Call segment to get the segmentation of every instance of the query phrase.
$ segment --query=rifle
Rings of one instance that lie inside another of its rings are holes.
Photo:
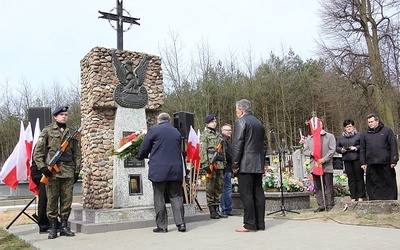
[[[212,171],[215,169],[217,169],[217,165],[216,162],[219,156],[219,154],[222,150],[223,146],[223,143],[225,139],[225,137],[221,139],[221,140],[217,146],[216,151],[215,151],[210,163],[209,167],[206,167],[205,170],[207,174],[206,175],[207,178],[211,178],[212,174]]]
[[[70,141],[76,137],[81,131],[83,127],[83,123],[78,129],[65,140],[62,143],[60,147],[51,159],[48,165],[48,169],[49,171],[53,171],[53,170],[57,173],[61,171],[57,165],[57,163],[62,155],[65,151],[68,146]],[[42,175],[40,182],[46,185],[47,185],[49,181],[49,177]]]

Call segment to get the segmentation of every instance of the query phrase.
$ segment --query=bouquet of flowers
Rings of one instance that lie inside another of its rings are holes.
[[[282,187],[283,185],[284,191],[289,192],[303,192],[304,190],[304,184],[300,180],[296,178],[290,173],[288,174],[283,174]]]
[[[121,159],[132,158],[136,157],[143,139],[147,133],[147,129],[141,129],[140,131],[134,132],[127,136],[122,138],[119,143],[120,147],[116,150],[115,151],[113,147],[110,151],[110,155],[115,155],[119,158]]]
[[[265,173],[263,176],[263,185],[265,190],[268,188],[278,188],[278,174],[275,168],[268,166],[266,167],[265,168]]]

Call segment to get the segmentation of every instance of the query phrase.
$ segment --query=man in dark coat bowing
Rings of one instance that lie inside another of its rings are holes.
[[[154,204],[156,215],[156,223],[157,227],[152,231],[156,233],[164,233],[168,232],[168,219],[164,194],[166,191],[171,204],[174,220],[179,232],[185,232],[186,228],[184,218],[183,193],[182,184],[184,173],[184,169],[182,160],[181,141],[181,135],[179,131],[170,124],[170,115],[166,113],[160,113],[157,118],[157,125],[150,128],[141,145],[137,155],[137,159],[141,160],[149,157],[149,170],[148,179],[152,182],[154,198]]]

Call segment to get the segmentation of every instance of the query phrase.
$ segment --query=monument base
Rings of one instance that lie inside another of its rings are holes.
[[[154,207],[138,207],[115,209],[101,209],[97,210],[93,209],[73,209],[70,218],[70,226],[72,231],[88,234],[103,233],[107,232],[141,228],[156,226],[155,221],[155,212]],[[195,208],[195,204],[184,204],[185,212],[185,223],[210,219],[208,213],[196,213]],[[169,224],[175,227],[173,217],[172,210],[170,204],[167,204],[167,211],[169,220]]]
[[[400,200],[374,200],[370,201],[366,200],[361,202],[350,202],[351,198],[348,196],[344,197],[335,197],[335,208],[346,211],[350,211],[359,214],[383,214],[400,213]]]
[[[295,210],[310,209],[310,198],[311,192],[283,192],[284,200],[284,205],[287,210]],[[277,211],[281,209],[281,192],[265,192],[265,199],[266,211],[269,212],[273,211]],[[243,204],[240,198],[240,193],[232,193],[233,207],[235,209],[243,209]]]

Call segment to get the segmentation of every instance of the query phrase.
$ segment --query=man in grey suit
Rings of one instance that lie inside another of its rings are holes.
[[[314,189],[316,193],[316,199],[319,207],[313,212],[321,212],[326,210],[328,211],[333,208],[334,204],[334,198],[333,175],[333,164],[332,159],[335,152],[336,146],[336,140],[333,134],[329,133],[324,130],[324,125],[322,119],[320,122],[321,129],[319,134],[320,138],[321,145],[322,151],[321,158],[315,161],[314,154],[315,136],[311,136],[306,139],[305,146],[303,152],[303,154],[310,157],[311,171],[313,174]],[[321,176],[317,175],[313,172],[315,165],[322,165],[323,173],[322,178],[323,180],[321,182]]]

